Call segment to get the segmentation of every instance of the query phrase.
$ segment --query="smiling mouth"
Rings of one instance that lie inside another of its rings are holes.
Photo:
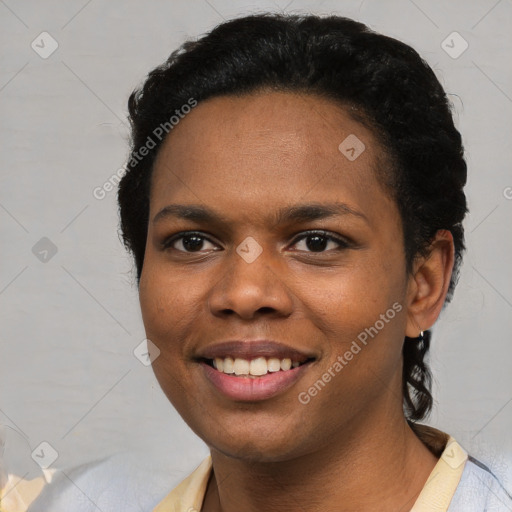
[[[296,368],[312,362],[315,358],[309,358],[303,361],[292,360],[291,358],[263,357],[258,357],[250,360],[248,359],[229,357],[218,358],[211,359],[203,358],[200,360],[221,373],[242,378],[259,378],[271,373],[285,372],[292,371]]]

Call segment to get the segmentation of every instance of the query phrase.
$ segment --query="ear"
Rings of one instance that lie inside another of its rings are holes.
[[[416,260],[412,273],[409,277],[407,293],[407,321],[405,335],[412,338],[418,337],[421,331],[429,329],[436,321],[442,309],[449,286],[454,262],[454,249],[453,236],[449,230],[438,230],[435,237],[430,246],[430,252],[427,257]]]

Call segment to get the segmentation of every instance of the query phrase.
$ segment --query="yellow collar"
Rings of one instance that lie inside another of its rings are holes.
[[[462,447],[450,436],[436,429],[423,425],[416,425],[414,429],[416,433],[420,438],[439,459],[410,512],[447,512],[449,506],[460,480],[468,455]],[[176,487],[154,508],[153,512],[200,512],[212,468],[212,462],[211,455],[208,455],[195,470]]]

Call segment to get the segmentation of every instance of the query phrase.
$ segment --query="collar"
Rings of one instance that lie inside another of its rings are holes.
[[[410,512],[447,512],[451,501],[461,478],[468,455],[453,437],[441,431],[429,426],[415,424],[411,426],[420,439],[439,459],[429,476],[422,490]],[[200,512],[212,469],[212,462],[211,455],[208,455],[194,471],[175,488],[154,508],[153,512]]]

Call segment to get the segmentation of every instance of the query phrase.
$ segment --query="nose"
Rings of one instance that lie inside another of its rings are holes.
[[[283,266],[276,261],[276,257],[268,250],[263,250],[259,256],[253,261],[248,262],[235,251],[226,259],[220,277],[211,290],[208,298],[208,302],[211,313],[216,316],[236,315],[245,320],[250,320],[259,315],[272,315],[278,317],[285,317],[291,315],[293,304],[291,289],[284,283],[285,277]]]

